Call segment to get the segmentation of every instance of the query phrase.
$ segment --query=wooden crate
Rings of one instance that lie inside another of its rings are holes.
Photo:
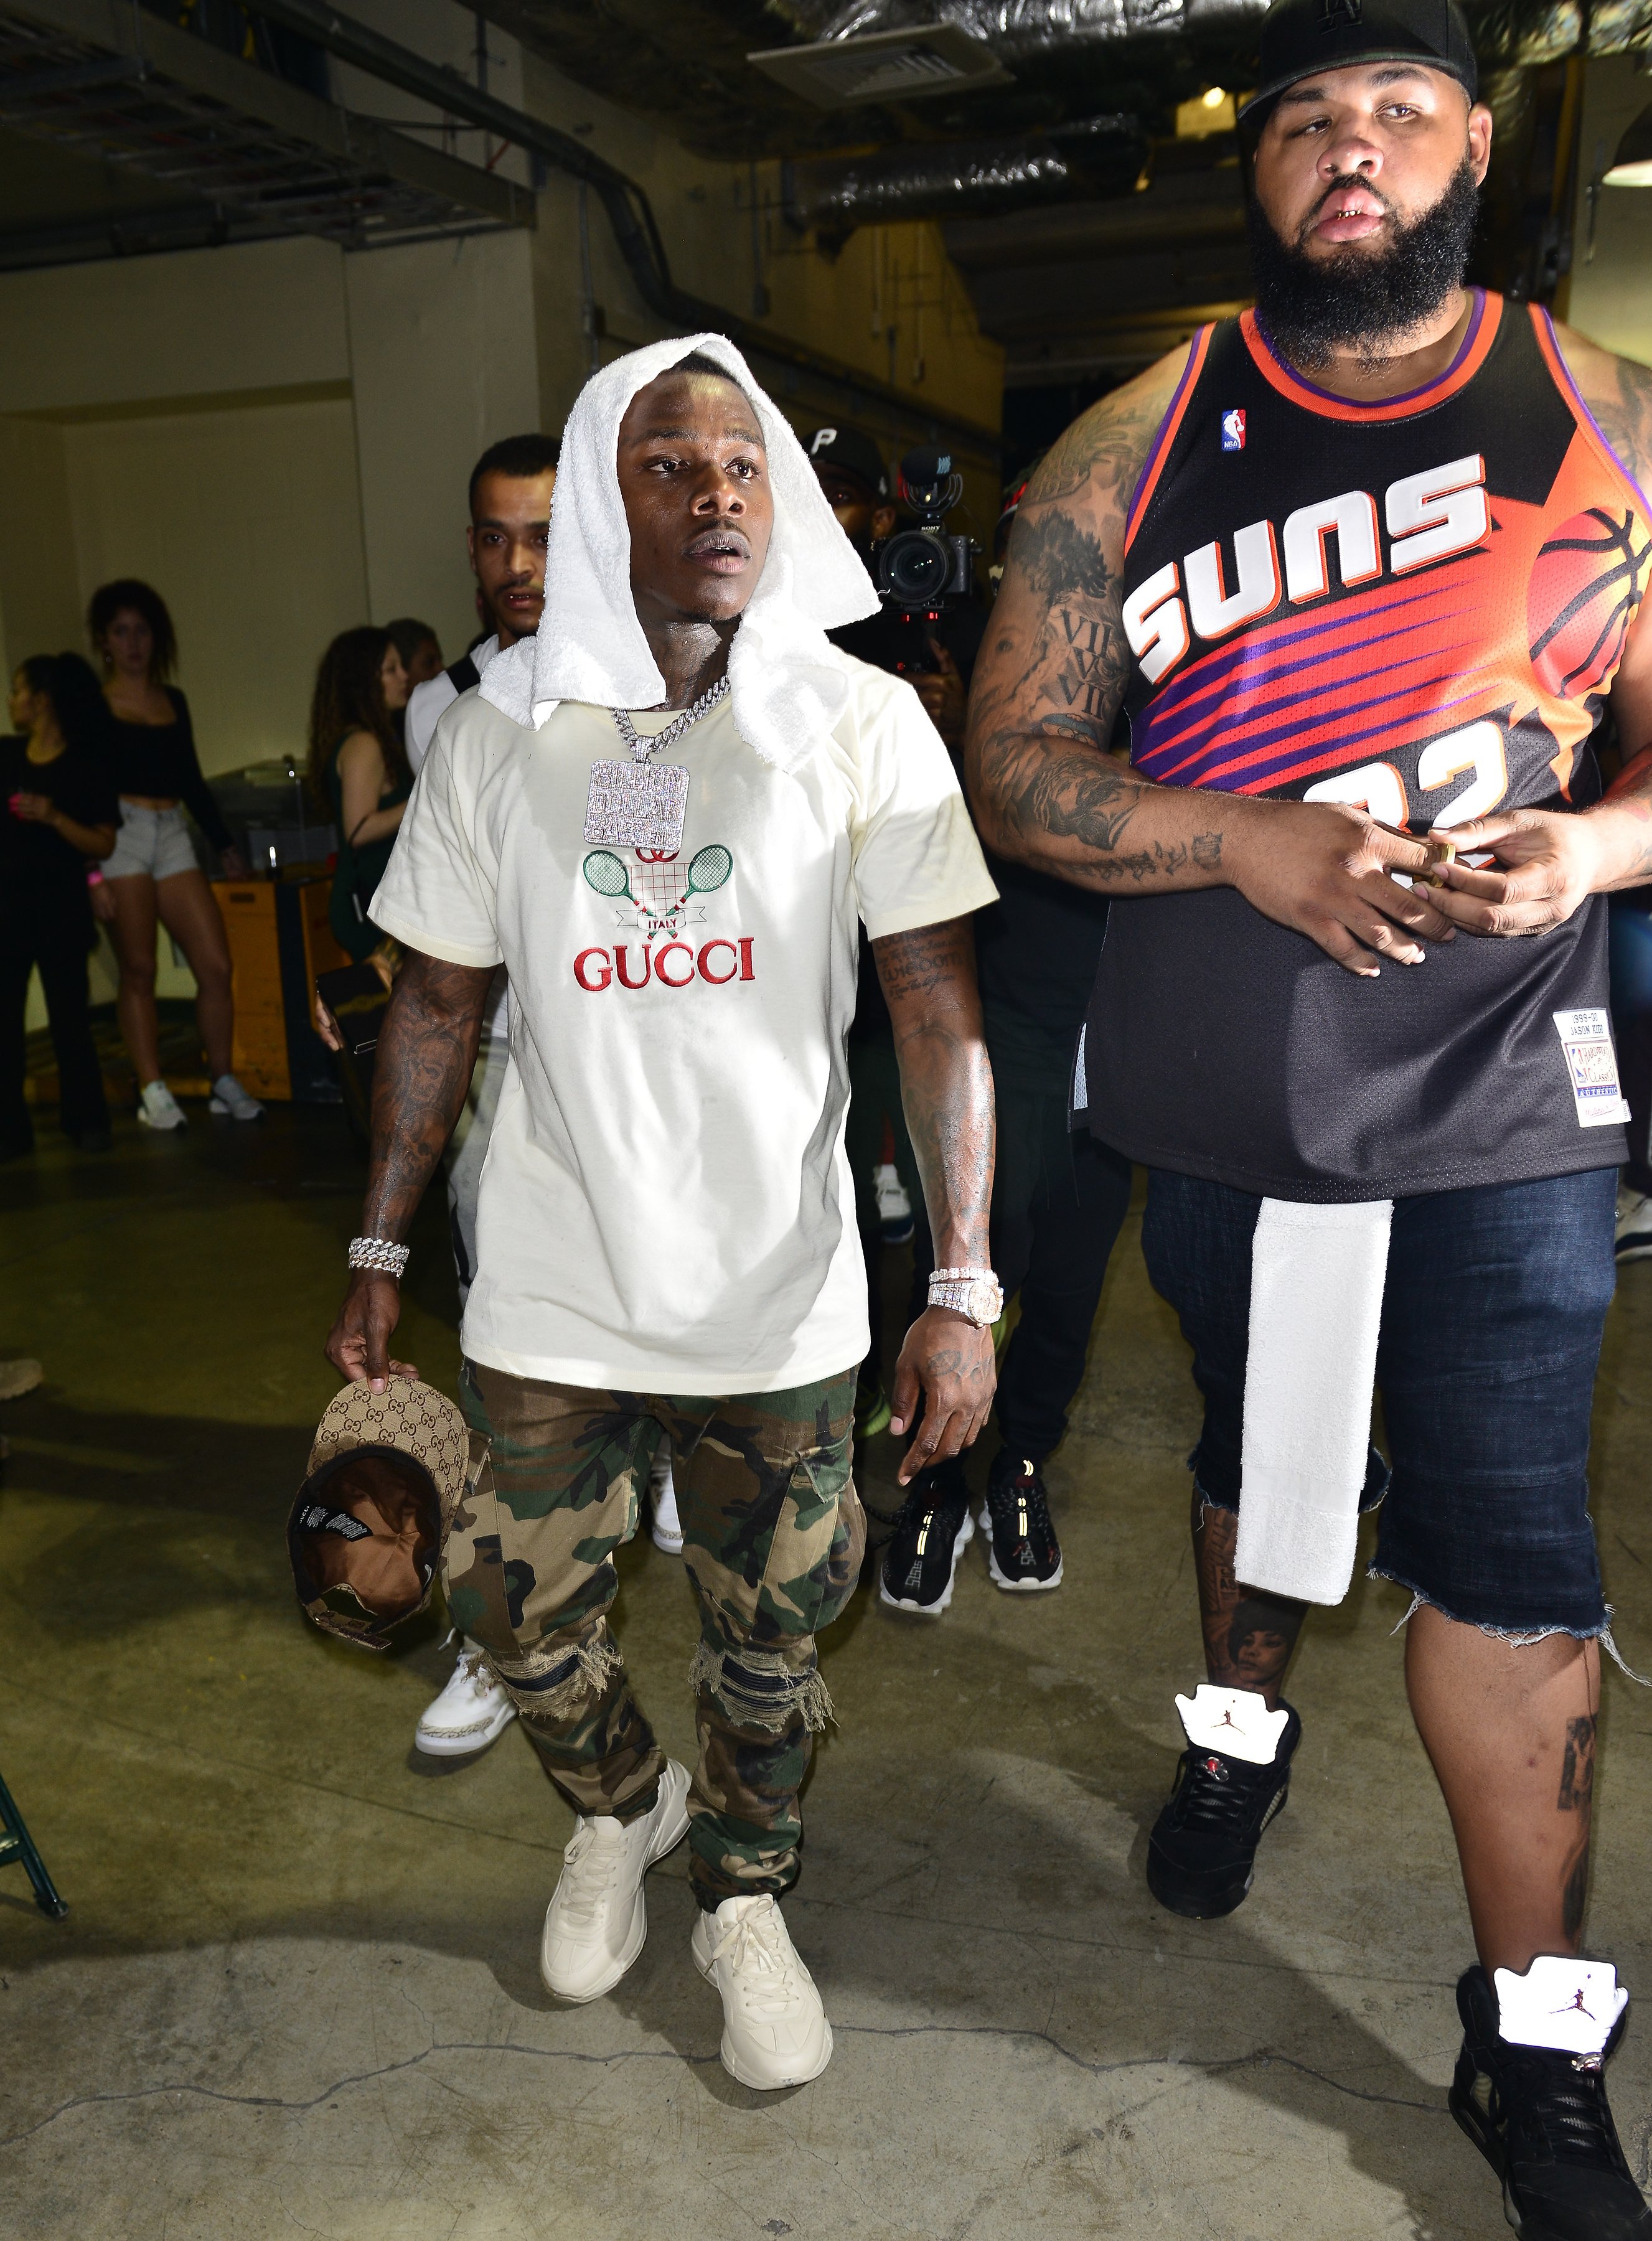
[[[212,885],[225,928],[231,961],[235,1012],[231,1068],[248,1092],[259,1098],[290,1099],[291,1088],[277,912],[277,886],[271,880],[215,880]]]

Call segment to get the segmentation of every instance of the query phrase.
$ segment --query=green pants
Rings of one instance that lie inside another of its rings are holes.
[[[531,1381],[467,1361],[460,1390],[473,1442],[472,1485],[454,1519],[444,1559],[445,1589],[452,1621],[479,1647],[512,1697],[554,1784],[577,1813],[631,1818],[652,1807],[665,1758],[635,1699],[606,1617],[618,1588],[614,1553],[638,1529],[640,1489],[662,1436],[671,1442],[686,1569],[699,1606],[701,1634],[688,1679],[696,1696],[699,1757],[690,1795],[692,1877],[700,1904],[788,1888],[799,1874],[799,1788],[831,1705],[817,1669],[814,1635],[841,1611],[857,1582],[866,1526],[850,1471],[855,1371],[796,1390],[718,1399],[599,1392]]]

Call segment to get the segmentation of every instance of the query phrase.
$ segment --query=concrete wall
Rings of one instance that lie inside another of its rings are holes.
[[[1604,186],[1600,190],[1595,208],[1592,257],[1589,247],[1588,183],[1610,165],[1625,126],[1652,101],[1652,78],[1638,69],[1634,57],[1616,57],[1590,62],[1586,80],[1582,125],[1580,200],[1575,220],[1575,247],[1566,316],[1571,324],[1606,347],[1652,365],[1652,189]]]

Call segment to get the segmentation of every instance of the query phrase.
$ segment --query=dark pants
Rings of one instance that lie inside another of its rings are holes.
[[[1071,1134],[1067,1125],[1070,1074],[1077,1035],[1047,1030],[991,1004],[986,1007],[987,1038],[993,1070],[997,1110],[997,1162],[992,1214],[993,1261],[1007,1299],[1020,1292],[1020,1317],[1000,1368],[996,1412],[1004,1444],[1017,1456],[1040,1462],[1059,1443],[1067,1430],[1067,1411],[1082,1381],[1087,1348],[1111,1251],[1128,1207],[1132,1184],[1131,1163],[1087,1134]]]
[[[33,1146],[33,1128],[24,1095],[26,1003],[31,967],[38,964],[59,1078],[59,1126],[70,1135],[109,1127],[109,1114],[90,1023],[87,952],[77,938],[70,944],[43,944],[0,951],[0,1152],[22,1152]]]
[[[1629,1159],[1625,1170],[1626,1180],[1635,1190],[1652,1194],[1652,906],[1646,889],[1610,896],[1611,1012],[1622,1086],[1631,1113],[1629,1132]]]
[[[1395,1202],[1376,1371],[1392,1466],[1372,1568],[1453,1617],[1495,1633],[1601,1635],[1608,1625],[1585,1479],[1594,1381],[1614,1281],[1613,1231],[1617,1170],[1611,1167],[1556,1178],[1420,1195]],[[1151,1172],[1142,1246],[1151,1282],[1178,1314],[1206,1407],[1194,1482],[1213,1505],[1239,1508],[1253,1238],[1261,1199],[1227,1186],[1156,1169]]]
[[[847,1053],[852,1097],[846,1123],[846,1147],[853,1172],[857,1219],[867,1272],[870,1345],[859,1375],[867,1387],[881,1384],[892,1372],[907,1328],[925,1308],[933,1253],[917,1163],[904,1119],[898,1060],[892,1030],[886,1027],[849,1040]],[[912,1244],[913,1278],[906,1319],[891,1348],[886,1346],[881,1289],[883,1244],[872,1170],[881,1161],[884,1120],[888,1119],[893,1138],[893,1166],[913,1206],[914,1228]]]

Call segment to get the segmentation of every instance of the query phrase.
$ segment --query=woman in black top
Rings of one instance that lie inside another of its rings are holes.
[[[368,625],[344,632],[331,644],[319,664],[311,715],[309,776],[312,791],[331,814],[339,840],[329,918],[334,935],[354,960],[365,960],[383,939],[366,914],[392,848],[412,781],[395,718],[405,706],[409,686],[400,655],[388,632]]]
[[[58,1071],[60,1126],[80,1149],[109,1148],[109,1116],[88,1015],[87,957],[96,938],[86,876],[90,865],[109,855],[115,843],[118,805],[107,755],[107,717],[94,672],[78,655],[33,657],[20,666],[11,682],[9,710],[17,735],[0,741],[0,1157],[17,1157],[32,1149],[33,1130],[24,1096],[24,1022],[30,971],[39,967]]]
[[[231,1072],[233,1023],[231,960],[218,906],[195,858],[183,812],[186,806],[219,853],[227,876],[244,878],[247,871],[201,772],[184,697],[167,682],[176,658],[176,639],[165,604],[150,586],[137,579],[119,579],[99,587],[91,600],[88,626],[104,666],[121,819],[117,846],[104,873],[120,973],[117,1012],[139,1083],[139,1122],[161,1130],[183,1127],[186,1118],[162,1080],[155,995],[157,917],[184,952],[197,986],[197,1020],[212,1081],[211,1112],[253,1120],[263,1113]]]

